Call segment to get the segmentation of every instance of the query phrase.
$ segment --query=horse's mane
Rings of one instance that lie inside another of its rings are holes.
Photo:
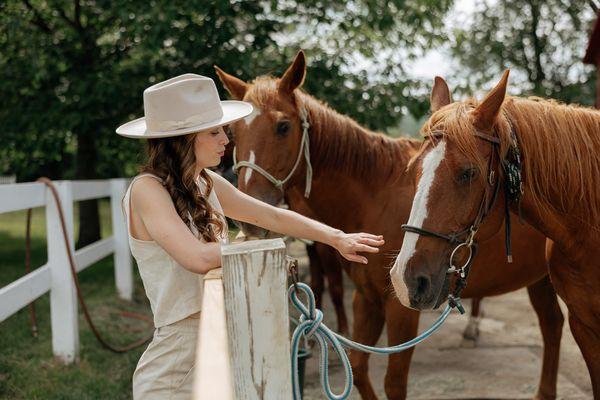
[[[600,219],[600,111],[579,106],[566,105],[553,100],[546,100],[538,98],[528,98],[508,97],[504,102],[501,113],[494,128],[501,141],[500,152],[505,155],[510,142],[511,131],[514,127],[523,160],[523,177],[526,194],[536,208],[544,212],[564,214],[576,214],[580,219],[583,215],[592,226],[598,226]],[[446,137],[455,142],[460,150],[484,169],[485,163],[477,149],[478,140],[473,134],[475,130],[470,112],[478,105],[473,98],[462,102],[453,103],[434,113],[421,130],[423,134],[434,131],[443,131]]]
[[[421,141],[404,138],[393,139],[381,133],[376,133],[362,127],[354,120],[335,111],[325,103],[296,88],[295,92],[298,109],[305,107],[309,114],[311,149],[311,156],[315,172],[331,169],[377,183],[397,179],[405,173],[407,163],[416,149],[420,146]],[[252,83],[247,96],[260,107],[272,107],[273,98],[277,98],[277,80],[271,77],[263,76],[255,79]]]
[[[391,138],[383,134],[371,131],[361,126],[354,120],[337,112],[324,103],[300,91],[299,96],[300,107],[305,106],[309,113],[311,126],[311,132],[315,145],[311,149],[314,155],[315,169],[332,169],[368,180],[374,183],[386,182],[397,179],[405,173],[407,164],[413,153],[420,146],[421,141],[404,138]]]

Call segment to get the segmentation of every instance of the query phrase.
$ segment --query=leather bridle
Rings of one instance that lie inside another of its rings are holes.
[[[496,156],[504,172],[506,241],[506,251],[508,262],[512,262],[509,201],[519,202],[522,193],[520,152],[517,143],[516,134],[513,127],[511,131],[511,145],[508,155],[503,160],[500,155],[500,141],[499,137],[480,132],[473,134],[478,138],[490,143],[491,149],[488,165],[487,177],[485,190],[476,217],[470,226],[462,231],[445,234],[420,227],[404,224],[400,227],[405,231],[428,237],[433,237],[447,241],[450,245],[455,246],[451,253],[446,278],[443,289],[440,294],[446,293],[450,284],[450,277],[455,274],[457,278],[454,292],[448,296],[448,300],[452,306],[459,304],[460,292],[465,288],[468,274],[477,250],[477,244],[475,240],[475,236],[480,226],[493,208],[497,200],[500,183],[500,179],[496,177],[495,169],[495,162]],[[468,259],[460,266],[454,265],[454,258],[462,247],[468,251]],[[445,133],[436,131],[425,136],[429,139],[442,139]],[[444,298],[438,298],[435,306],[436,308],[443,302]]]
[[[264,177],[283,193],[284,193],[284,186],[291,178],[299,166],[303,155],[306,162],[305,198],[310,196],[312,180],[312,167],[310,157],[310,144],[309,131],[310,125],[308,119],[308,114],[307,110],[303,108],[300,112],[300,117],[302,129],[302,134],[300,146],[296,160],[294,165],[288,174],[284,179],[278,179],[258,165],[252,162],[243,160],[241,161],[237,161],[236,152],[236,147],[234,147],[233,154],[233,159],[234,163],[233,167],[233,171],[237,174],[241,168],[245,167],[253,169]]]

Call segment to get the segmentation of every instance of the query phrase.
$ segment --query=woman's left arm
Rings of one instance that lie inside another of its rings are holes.
[[[249,223],[263,228],[272,231],[295,237],[303,238],[327,244],[337,249],[343,257],[351,261],[366,264],[367,258],[355,253],[359,252],[376,253],[380,250],[376,247],[383,245],[384,241],[382,236],[365,233],[359,233],[347,234],[339,230],[291,211],[271,206],[240,191],[219,175],[210,170],[210,175],[214,183],[214,189],[227,217],[243,222]]]

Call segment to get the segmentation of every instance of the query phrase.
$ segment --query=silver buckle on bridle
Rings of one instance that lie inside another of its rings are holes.
[[[459,274],[461,278],[465,278],[466,276],[465,268],[470,264],[473,256],[473,249],[474,237],[477,232],[477,228],[471,226],[469,234],[466,240],[455,247],[450,256],[450,260],[449,261],[450,267],[447,271],[448,274],[452,274],[454,273]],[[458,267],[454,264],[454,258],[459,249],[465,246],[469,253],[467,260],[464,262],[462,266]]]

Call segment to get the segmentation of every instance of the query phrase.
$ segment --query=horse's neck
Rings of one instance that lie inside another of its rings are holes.
[[[408,162],[420,146],[420,141],[405,139],[393,139],[381,134],[373,132],[361,126],[357,122],[346,116],[340,114],[311,97],[305,95],[303,105],[308,110],[310,121],[310,140],[311,152],[315,174],[338,174],[342,172],[350,172],[356,183],[370,186],[383,183],[396,182],[406,177],[405,171]]]
[[[405,178],[400,179],[396,184],[380,185],[370,185],[363,180],[349,174],[341,172],[326,171],[314,176],[312,183],[312,190],[308,199],[304,195],[304,185],[296,185],[286,192],[291,209],[301,212],[306,211],[315,218],[327,224],[346,231],[366,230],[368,226],[375,226],[381,234],[390,231],[379,226],[392,223],[399,228],[401,224],[407,221],[409,216],[414,192],[413,185]]]
[[[560,172],[569,180],[583,180],[579,174],[569,174],[568,169],[582,168],[586,163],[588,167],[595,162],[596,170],[600,170],[600,165],[593,155],[586,155],[580,146],[577,150],[573,144],[560,142],[557,138],[567,134],[572,136],[581,135],[597,139],[589,140],[586,146],[591,147],[599,143],[596,136],[600,126],[600,113],[586,109],[576,109],[568,118],[574,119],[579,115],[584,115],[587,119],[595,122],[583,129],[574,128],[568,131],[560,127],[554,136],[542,136],[541,130],[548,134],[550,129],[556,129],[556,118],[552,120],[551,112],[538,112],[536,103],[531,103],[531,115],[541,115],[533,124],[529,119],[517,119],[511,114],[515,109],[513,105],[509,105],[509,114],[515,127],[524,156],[523,169],[529,169],[528,174],[539,185],[543,185],[539,191],[544,192],[544,197],[554,209],[546,209],[532,199],[530,182],[524,177],[524,194],[520,207],[526,220],[544,234],[560,244],[562,249],[580,249],[591,244],[596,249],[600,243],[600,231],[597,223],[591,220],[592,216],[586,207],[572,206],[568,212],[560,211],[566,195],[575,198],[581,195],[584,187],[569,187],[571,181],[557,182],[553,179],[542,178],[549,168]],[[576,151],[581,158],[580,164],[573,162],[567,165],[559,159],[567,150],[572,152]],[[539,149],[539,139],[534,140],[535,136],[542,137],[548,153],[532,152],[533,148]],[[588,190],[599,190],[593,182],[585,182],[590,184]],[[561,105],[553,107],[567,107]],[[594,172],[593,177],[599,175]]]
[[[311,116],[310,144],[311,158],[313,162],[313,178],[311,195],[307,200],[299,186],[288,194],[288,200],[292,208],[310,208],[313,214],[322,221],[343,229],[352,229],[352,225],[364,225],[366,219],[379,218],[383,210],[403,222],[404,215],[408,216],[413,193],[413,180],[406,170],[407,162],[417,150],[417,142],[404,139],[392,140],[386,137],[372,133],[348,118],[329,110],[325,111],[309,109]],[[313,107],[324,106],[320,104],[312,104]]]

